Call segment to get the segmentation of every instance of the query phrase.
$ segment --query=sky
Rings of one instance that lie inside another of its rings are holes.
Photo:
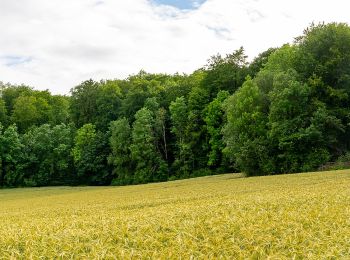
[[[212,55],[219,53],[223,55],[228,54],[243,46],[250,59],[271,47],[278,47],[286,43],[291,43],[312,22],[350,22],[347,0],[186,0],[29,0],[0,0],[0,82],[16,84],[25,84],[41,90],[49,89],[53,94],[68,94],[71,88],[90,78],[94,80],[124,78],[131,74],[136,74],[142,69],[151,73],[190,73],[203,66]]]

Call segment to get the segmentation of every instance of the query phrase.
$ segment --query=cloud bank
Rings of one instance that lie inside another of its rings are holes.
[[[124,0],[2,0],[0,4],[0,81],[30,85],[38,89],[48,89],[55,93],[68,94],[70,89],[84,80],[91,78],[97,80],[103,79],[124,78],[143,69],[148,72],[171,73],[189,73],[205,64],[209,57],[217,53],[225,54],[243,46],[250,58],[271,47],[276,47],[293,40],[312,22],[326,21],[349,22],[350,18],[347,12],[347,4],[346,0],[322,1],[310,0],[306,1],[296,0],[279,1],[275,0],[221,0],[191,1],[191,8],[177,6],[166,0]]]

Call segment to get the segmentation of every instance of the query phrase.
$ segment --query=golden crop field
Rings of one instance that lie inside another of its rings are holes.
[[[169,182],[125,187],[59,187],[0,190],[0,259],[50,259],[55,258],[116,259],[219,259],[267,259],[350,259],[350,171],[345,171],[313,173],[247,178],[232,174]]]

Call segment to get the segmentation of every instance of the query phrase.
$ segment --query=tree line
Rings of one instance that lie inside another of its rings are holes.
[[[59,185],[122,185],[171,180],[190,177],[241,171],[248,176],[299,172],[317,170],[321,165],[344,157],[350,146],[350,27],[344,23],[311,24],[292,44],[286,44],[278,48],[271,48],[257,56],[253,61],[248,62],[243,47],[226,56],[218,55],[211,57],[206,65],[189,75],[150,74],[142,71],[125,79],[95,81],[88,80],[73,88],[69,96],[53,95],[48,91],[40,91],[24,85],[0,84],[0,187]]]

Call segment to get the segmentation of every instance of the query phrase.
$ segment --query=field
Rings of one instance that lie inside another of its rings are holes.
[[[282,259],[286,258],[309,259],[331,258],[338,259],[350,259],[350,171],[341,171],[247,178],[232,174],[169,182],[125,187],[59,187],[0,190],[0,259],[61,258],[107,259],[144,258],[159,259],[180,258],[184,259],[223,258]]]

